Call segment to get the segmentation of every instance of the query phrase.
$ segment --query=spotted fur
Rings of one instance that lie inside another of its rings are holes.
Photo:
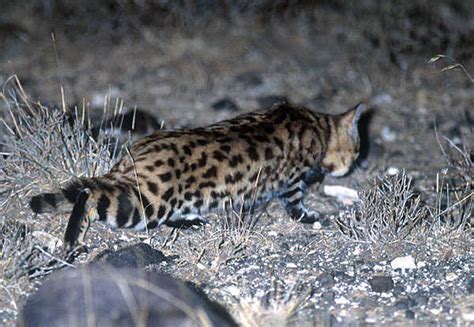
[[[291,218],[306,223],[314,223],[320,216],[304,206],[303,199],[306,188],[327,173],[337,177],[347,173],[358,155],[359,143],[357,124],[363,105],[358,106],[340,115],[326,115],[313,112],[308,109],[287,104],[279,104],[266,111],[250,113],[203,128],[162,131],[139,140],[106,175],[97,178],[79,179],[71,183],[59,192],[41,194],[32,198],[30,204],[33,211],[39,213],[58,211],[72,211],[65,237],[66,242],[72,247],[77,241],[82,242],[90,222],[97,220],[106,222],[113,226],[139,229],[156,227],[163,224],[171,225],[182,220],[191,220],[216,210],[226,202],[239,206],[247,204],[253,198],[260,204],[274,198],[279,198]]]

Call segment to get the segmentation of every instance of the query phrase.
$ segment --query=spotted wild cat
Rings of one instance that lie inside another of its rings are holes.
[[[246,114],[202,128],[161,131],[137,141],[106,175],[94,178],[84,178],[76,180],[57,192],[40,194],[31,199],[30,205],[35,214],[58,211],[71,213],[65,235],[66,244],[70,247],[82,242],[91,221],[99,220],[118,227],[153,228],[163,224],[172,225],[179,221],[197,219],[209,212],[214,211],[227,200],[236,205],[245,205],[256,193],[256,203],[262,203],[274,198],[279,199],[292,219],[307,223],[313,223],[319,219],[319,214],[306,208],[303,203],[305,189],[326,173],[340,177],[349,171],[359,152],[359,139],[357,123],[364,106],[360,105],[340,115],[326,115],[313,112],[308,109],[287,104],[279,104],[265,111]]]

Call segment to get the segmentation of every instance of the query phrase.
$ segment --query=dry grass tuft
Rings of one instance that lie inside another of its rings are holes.
[[[180,265],[191,265],[194,271],[196,268],[200,270],[214,275],[218,273],[222,267],[233,261],[243,259],[248,255],[244,250],[254,242],[263,242],[264,236],[256,230],[255,225],[261,215],[248,211],[237,211],[225,209],[216,219],[210,217],[213,221],[206,225],[201,227],[199,233],[192,231],[190,233],[186,230],[174,229],[170,232],[170,235],[161,247],[163,251],[168,251],[172,254],[180,255]]]
[[[449,166],[437,175],[435,190],[434,194],[426,194],[427,199],[422,201],[421,195],[414,191],[412,180],[403,172],[394,176],[383,175],[376,178],[372,184],[360,194],[361,202],[358,209],[343,217],[339,217],[337,223],[342,234],[356,240],[376,244],[385,244],[404,240],[419,241],[428,239],[445,242],[456,239],[469,239],[472,229],[473,190],[472,171],[472,159],[469,149],[464,145],[460,147],[446,137],[447,148],[440,144],[441,150]]]
[[[284,292],[278,292],[278,287],[273,294],[263,298],[244,298],[239,301],[234,309],[234,315],[237,321],[244,327],[259,326],[288,326],[297,324],[297,317],[298,313],[305,309],[312,294],[312,290],[304,290],[301,285],[295,284]]]
[[[5,132],[0,137],[0,206],[2,210],[0,217],[0,285],[4,291],[12,294],[12,298],[16,299],[33,285],[23,279],[41,277],[68,264],[60,259],[62,234],[64,228],[60,218],[43,215],[38,220],[27,207],[27,203],[32,194],[55,189],[75,177],[100,175],[109,170],[120,150],[112,140],[102,135],[95,139],[91,135],[85,108],[75,108],[72,113],[66,109],[64,98],[62,108],[48,107],[38,102],[34,103],[27,95],[17,77],[13,75],[4,86],[0,96],[0,129]]]
[[[392,176],[381,175],[377,177],[369,188],[360,193],[361,203],[357,211],[352,211],[349,217],[340,217],[337,222],[342,233],[358,240],[366,241],[372,243],[380,243],[384,244],[405,239],[428,217],[428,211],[422,202],[420,195],[414,192],[412,180],[407,176],[405,172]]]

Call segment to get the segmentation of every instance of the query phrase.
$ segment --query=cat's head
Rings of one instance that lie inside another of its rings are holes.
[[[360,104],[355,107],[339,115],[332,116],[332,122],[333,122],[326,152],[324,157],[322,160],[322,166],[331,176],[338,177],[345,175],[349,172],[354,162],[358,158],[360,147],[360,142],[358,128],[358,121],[362,113],[366,108],[364,104]]]

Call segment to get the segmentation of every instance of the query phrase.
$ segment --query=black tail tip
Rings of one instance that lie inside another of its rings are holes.
[[[41,196],[33,196],[30,201],[29,204],[30,207],[34,213],[42,213],[42,201]]]

